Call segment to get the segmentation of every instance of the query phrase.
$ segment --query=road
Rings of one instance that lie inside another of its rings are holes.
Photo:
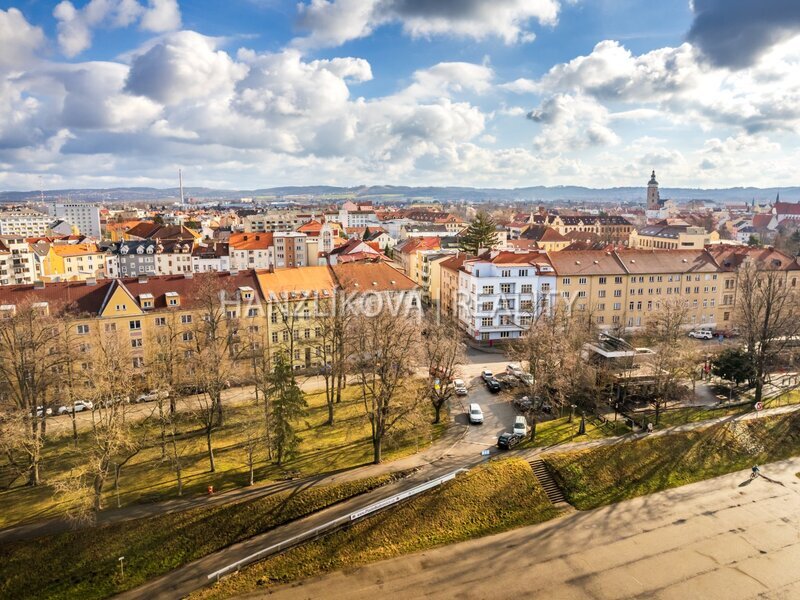
[[[740,472],[585,512],[575,512],[550,522],[335,573],[248,596],[253,599],[268,596],[274,599],[373,599],[377,597],[485,599],[503,597],[611,600],[637,598],[727,600],[800,598],[800,482],[795,474],[800,471],[800,458],[762,467],[762,472],[779,484],[761,478],[751,482],[747,472]]]

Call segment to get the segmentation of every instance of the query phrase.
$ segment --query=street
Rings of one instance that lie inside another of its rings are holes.
[[[767,477],[750,481],[748,472],[739,472],[586,512],[574,512],[554,521],[331,574],[247,597],[372,599],[378,597],[415,598],[544,598],[605,600],[642,597],[717,600],[731,600],[755,598],[780,599],[800,598],[800,481],[795,474],[800,470],[800,458],[761,467]]]

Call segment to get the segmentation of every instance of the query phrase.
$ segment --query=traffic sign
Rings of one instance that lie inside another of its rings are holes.
[[[764,407],[763,402],[757,402],[755,405],[755,410],[757,411],[761,411]]]

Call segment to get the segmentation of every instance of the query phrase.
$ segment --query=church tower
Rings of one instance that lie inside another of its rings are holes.
[[[647,187],[647,210],[657,211],[661,209],[661,204],[658,185],[654,169],[653,171]]]

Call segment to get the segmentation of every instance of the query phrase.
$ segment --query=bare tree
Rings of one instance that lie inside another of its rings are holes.
[[[365,413],[371,425],[371,437],[373,448],[373,460],[376,465],[382,461],[382,445],[385,437],[405,416],[416,408],[416,400],[402,401],[399,392],[409,383],[416,362],[419,343],[419,323],[410,316],[396,314],[386,306],[382,306],[373,317],[368,312],[358,315],[353,325],[354,353],[352,368],[357,378]]]
[[[736,301],[735,320],[753,364],[755,372],[755,401],[760,402],[763,397],[763,389],[770,366],[781,353],[785,351],[791,338],[800,335],[800,296],[797,289],[788,285],[787,274],[772,264],[767,264],[747,258],[738,270],[738,289]]]
[[[334,425],[334,410],[335,404],[340,402],[346,376],[348,359],[351,352],[351,342],[350,329],[353,319],[352,311],[348,310],[346,299],[346,292],[341,291],[325,303],[322,307],[322,313],[317,320],[320,335],[316,337],[317,343],[316,351],[322,360],[323,364],[322,374],[325,384],[325,395],[328,412],[328,418],[326,424],[330,426]]]
[[[58,385],[64,359],[60,344],[60,323],[49,312],[55,308],[43,305],[31,297],[19,303],[13,310],[0,319],[0,384],[3,388],[3,393],[16,414],[12,421],[23,429],[20,433],[12,438],[20,442],[17,451],[25,456],[28,485],[35,486],[41,484],[40,469],[46,414],[46,398]]]
[[[422,333],[422,341],[423,359],[428,370],[427,392],[435,413],[433,423],[439,423],[442,409],[454,394],[453,380],[456,376],[458,369],[464,362],[466,357],[465,348],[462,338],[462,332],[456,320],[446,315],[440,315],[438,319],[431,314]]]
[[[687,361],[691,355],[685,333],[685,326],[688,321],[688,302],[682,298],[657,301],[655,310],[648,317],[644,332],[650,347],[654,352],[650,357],[652,388],[651,402],[655,409],[655,423],[658,425],[662,408],[678,398],[681,390],[680,380],[685,374]]]
[[[215,415],[214,426],[222,426],[224,419],[222,396],[223,390],[229,387],[240,369],[238,361],[243,350],[238,329],[239,325],[238,317],[233,315],[244,308],[232,285],[215,273],[207,273],[198,276],[192,292],[192,300],[195,310],[192,320],[192,327],[183,334],[185,344],[190,351],[187,355],[193,377],[209,400]]]
[[[126,423],[125,415],[128,399],[132,394],[135,377],[129,341],[116,333],[97,332],[92,337],[91,386],[86,394],[93,404],[92,412],[91,444],[85,455],[88,476],[91,480],[93,511],[99,511],[102,507],[102,493],[112,470],[118,483],[121,468],[139,451],[139,445],[130,423]]]

